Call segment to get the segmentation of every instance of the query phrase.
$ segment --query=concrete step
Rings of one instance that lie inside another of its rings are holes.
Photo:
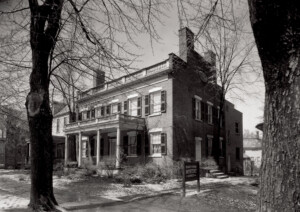
[[[214,169],[208,171],[211,173],[216,173],[220,172],[220,170]]]
[[[224,179],[230,177],[228,175],[222,174],[224,175],[219,175],[215,177],[219,179]]]
[[[215,173],[210,173],[215,176],[224,175],[224,173],[222,172],[213,172]]]

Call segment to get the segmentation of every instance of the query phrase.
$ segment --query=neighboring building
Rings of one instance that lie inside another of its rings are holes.
[[[219,92],[220,88],[217,84],[216,79],[215,54],[210,51],[205,54],[204,58],[194,50],[193,43],[194,35],[188,28],[184,28],[179,31],[179,57],[171,52],[168,59],[154,65],[112,81],[104,83],[104,72],[99,71],[94,80],[94,87],[79,94],[77,102],[77,121],[65,125],[64,132],[66,136],[65,155],[66,162],[71,161],[68,137],[76,136],[77,147],[76,148],[78,165],[80,166],[91,160],[95,165],[105,161],[111,161],[116,168],[120,167],[124,154],[130,164],[153,161],[158,164],[171,163],[175,160],[188,159],[200,161],[204,158],[214,157],[213,146],[216,142],[217,128],[217,122],[220,112],[218,108],[219,102]],[[226,102],[225,119],[222,123],[219,146],[220,152],[220,167],[226,171],[235,171],[236,167],[242,168],[242,154],[243,150],[242,137],[242,114],[234,108],[233,104]],[[60,133],[65,113],[60,111],[54,118],[53,131]],[[226,135],[227,130],[233,132]]]
[[[230,172],[236,172],[242,174],[243,174],[243,116],[241,112],[235,109],[233,104],[227,101],[226,100],[225,109],[225,114],[226,118],[225,121],[226,131],[227,149],[226,147],[227,153],[226,151],[227,157],[227,170],[230,170]]]
[[[1,107],[0,112],[0,167],[5,168],[16,168],[25,167],[26,164],[28,164],[29,160],[27,153],[28,151],[28,147],[27,143],[29,139],[29,132],[27,120],[26,115],[24,112],[12,109],[5,107]]]
[[[262,155],[262,140],[259,135],[259,132],[257,132],[256,136],[252,136],[248,138],[244,138],[243,142],[244,148],[244,155],[243,153],[244,161],[244,169],[245,175],[249,175],[258,174],[261,165]]]

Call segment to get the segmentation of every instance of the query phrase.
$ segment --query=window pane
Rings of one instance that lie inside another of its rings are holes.
[[[161,111],[161,92],[157,92],[155,93],[151,93],[151,98],[150,96],[151,104],[151,113],[156,113]]]
[[[112,112],[113,114],[118,112],[118,106],[119,105],[115,104],[113,105],[112,106]]]
[[[161,133],[153,133],[150,138],[151,140],[151,154],[160,153],[161,153]]]
[[[135,116],[137,116],[137,102],[138,104],[137,98],[133,99],[130,99],[129,104],[130,115]]]

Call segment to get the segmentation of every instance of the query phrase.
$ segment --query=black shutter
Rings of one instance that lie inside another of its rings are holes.
[[[95,109],[94,107],[91,111],[91,118],[95,118]]]
[[[111,105],[107,105],[106,108],[106,115],[110,115],[111,109]]]
[[[121,103],[118,103],[118,113],[122,112],[121,111]]]
[[[127,114],[127,107],[128,109],[127,105],[128,107],[127,101],[124,101],[123,105],[124,107],[124,111],[123,112],[126,116]]]
[[[193,119],[196,119],[196,99],[194,98],[192,98],[192,115]]]
[[[101,106],[101,114],[99,115],[104,116],[105,107],[103,106]]]
[[[104,138],[101,138],[100,141],[100,156],[103,156],[104,154]]]
[[[145,116],[149,115],[150,113],[149,109],[150,107],[149,108],[150,99],[150,95],[145,95]]]
[[[141,116],[142,115],[141,112],[141,107],[142,101],[141,103],[142,100],[140,96],[137,100],[137,116]]]
[[[145,132],[145,153],[146,155],[150,155],[150,143],[149,136],[147,132]]]
[[[137,155],[141,155],[142,153],[142,147],[141,149],[142,145],[142,136],[139,132],[139,134],[137,134]]]
[[[166,91],[164,90],[162,91],[161,92],[161,112],[164,113],[166,112]]]
[[[123,147],[124,155],[125,153],[128,157],[128,135],[125,135],[123,138]]]
[[[166,155],[167,153],[167,134],[165,133],[161,133],[161,153],[162,155]]]

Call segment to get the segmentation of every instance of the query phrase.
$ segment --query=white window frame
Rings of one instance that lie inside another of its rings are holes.
[[[149,113],[150,115],[161,114],[161,89],[153,91],[150,93],[149,94],[150,101],[149,104]],[[157,102],[157,106],[159,109],[160,110],[154,111],[154,106],[155,106],[154,103],[154,95],[158,95],[159,97],[159,102],[158,104]]]
[[[138,116],[138,96],[136,96],[136,97],[128,99],[128,106],[127,104],[128,110],[128,115],[133,116]],[[132,104],[133,106],[132,102],[135,101],[136,101],[136,105],[135,108],[132,108]],[[133,112],[133,111],[136,113],[135,115]]]
[[[160,157],[162,156],[161,149],[161,131],[157,131],[155,132],[151,132],[150,135],[150,156],[155,157]],[[158,144],[153,144],[153,138],[154,136],[158,136],[159,138],[160,143],[159,144],[157,143]],[[154,150],[153,145],[157,145],[159,150],[159,152],[153,153]]]

